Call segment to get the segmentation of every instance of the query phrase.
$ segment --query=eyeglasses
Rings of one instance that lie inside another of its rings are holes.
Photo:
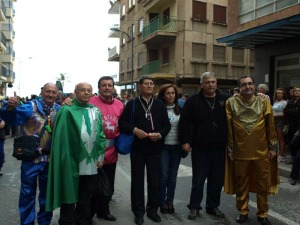
[[[246,83],[242,83],[241,86],[242,87],[252,86],[254,84],[252,82],[248,82]]]
[[[148,86],[154,86],[154,83],[152,82],[144,82],[143,85]]]
[[[92,89],[80,88],[82,89],[75,89],[78,91],[83,93],[87,92],[88,93],[92,93]]]

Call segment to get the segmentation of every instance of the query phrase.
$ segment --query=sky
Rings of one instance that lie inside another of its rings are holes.
[[[87,82],[92,84],[94,93],[98,92],[97,83],[100,77],[106,75],[114,75],[118,73],[118,62],[108,62],[108,49],[118,45],[118,39],[107,38],[113,24],[119,23],[119,15],[109,15],[108,12],[110,5],[108,0],[87,0],[83,1],[75,0],[22,0],[15,2],[15,13],[14,22],[15,38],[14,42],[15,58],[14,68],[15,74],[15,81],[12,88],[7,88],[7,96],[13,96],[14,92],[21,97],[31,96],[31,94],[39,94],[42,86],[46,83],[51,82],[55,83],[61,72],[69,78],[69,82],[65,82],[64,87],[64,92],[68,93],[73,91],[76,84],[80,82]]]

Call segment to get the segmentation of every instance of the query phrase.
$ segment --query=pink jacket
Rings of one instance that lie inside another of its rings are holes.
[[[94,96],[91,98],[89,103],[99,108],[102,114],[102,119],[104,128],[104,132],[107,140],[106,143],[105,157],[104,164],[108,164],[117,162],[118,158],[118,154],[115,149],[114,143],[114,139],[119,135],[118,122],[119,119],[123,111],[124,107],[123,103],[117,99],[113,99],[109,102],[104,99],[103,99],[100,94],[99,96]]]

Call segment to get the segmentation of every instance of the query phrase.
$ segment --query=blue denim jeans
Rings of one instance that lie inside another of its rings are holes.
[[[4,150],[4,144],[5,140],[0,140],[0,171],[2,169],[5,157]]]
[[[181,159],[182,154],[182,150],[180,145],[164,145],[161,158],[161,195],[160,200],[161,204],[166,203],[173,203],[175,192],[177,177],[178,170]]]

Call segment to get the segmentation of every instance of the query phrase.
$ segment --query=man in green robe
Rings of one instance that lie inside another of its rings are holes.
[[[82,225],[90,224],[89,218],[90,212],[90,199],[97,185],[97,168],[102,167],[104,159],[104,153],[106,140],[104,134],[101,113],[98,108],[88,103],[92,95],[92,86],[87,83],[78,83],[75,88],[75,96],[72,106],[65,106],[61,108],[56,118],[52,140],[52,148],[49,167],[49,173],[47,190],[46,207],[47,210],[53,210],[61,206],[60,212],[59,225],[79,224]]]

